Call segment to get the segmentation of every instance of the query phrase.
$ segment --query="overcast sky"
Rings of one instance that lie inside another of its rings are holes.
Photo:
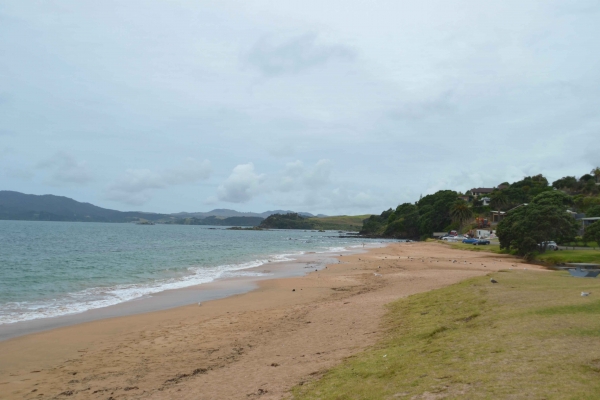
[[[541,172],[552,181],[566,175],[582,175],[600,164],[600,4],[597,0],[409,1],[219,1],[3,0],[0,4],[0,189],[36,194],[63,195],[109,208],[163,212],[204,211],[219,207],[255,212],[278,208],[329,214],[375,213],[440,189],[468,190],[473,187],[488,187]]]

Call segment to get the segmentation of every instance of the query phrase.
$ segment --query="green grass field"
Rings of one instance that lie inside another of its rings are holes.
[[[574,246],[577,247],[581,247],[598,248],[599,247],[598,243],[592,241],[590,242],[576,241],[578,242],[569,242],[563,244],[566,246],[570,246],[570,247]]]
[[[368,218],[371,215],[358,215],[356,216],[336,216],[317,218],[309,218],[309,220],[315,224],[315,229],[332,230],[358,231],[363,227],[363,220]]]
[[[570,262],[573,263],[596,263],[600,264],[600,250],[594,250],[591,249],[587,250],[569,250],[549,251],[535,257],[538,260],[548,264],[558,264]]]
[[[293,388],[294,399],[423,399],[458,398],[481,399],[507,398],[558,399],[600,399],[600,279],[572,278],[565,272],[539,272],[518,270],[492,274],[499,284],[491,284],[488,277],[476,278],[438,290],[416,295],[391,303],[384,324],[387,334],[377,345],[330,370],[321,379]],[[593,292],[589,297],[580,297],[582,291]]]
[[[553,265],[565,263],[596,263],[600,264],[600,250],[588,249],[582,250],[570,250],[548,251],[536,256],[535,260],[549,265]],[[451,248],[463,250],[489,252],[500,254],[506,254],[499,247],[499,245],[495,244],[480,246],[476,246],[468,244],[458,243],[453,243],[441,242],[449,245]]]
[[[457,243],[450,243],[450,247],[456,249],[473,251],[477,251],[490,252],[500,254],[502,253],[498,244],[482,245],[478,245],[476,246],[471,244]]]

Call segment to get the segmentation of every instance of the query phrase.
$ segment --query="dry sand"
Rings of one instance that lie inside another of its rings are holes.
[[[277,399],[289,397],[289,391],[293,386],[318,377],[329,368],[377,341],[383,332],[379,322],[386,311],[384,305],[399,298],[449,285],[470,277],[479,276],[501,269],[517,268],[540,269],[507,256],[457,250],[435,243],[395,243],[383,248],[371,249],[369,253],[338,257],[341,262],[303,277],[262,281],[256,291],[215,301],[163,311],[97,321],[26,336],[0,343],[0,398],[5,399],[249,399]]]

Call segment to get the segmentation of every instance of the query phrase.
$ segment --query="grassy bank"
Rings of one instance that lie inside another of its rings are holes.
[[[549,264],[574,263],[596,263],[600,264],[600,250],[568,250],[550,251],[536,256],[536,259],[545,263]]]
[[[375,348],[353,357],[325,374],[321,379],[296,387],[293,392],[296,399],[321,399],[504,398],[587,399],[598,398],[600,388],[600,280],[571,278],[565,272],[539,272],[519,270],[495,273],[498,284],[491,284],[488,277],[477,278],[442,289],[409,297],[390,304],[384,325],[387,330],[385,337]],[[580,291],[592,291],[591,297],[580,297]]]
[[[371,215],[344,216],[336,216],[317,218],[309,218],[308,220],[313,224],[315,229],[330,230],[358,231],[362,228],[363,220],[368,218]]]
[[[579,247],[598,248],[599,246],[598,242],[590,241],[591,242],[576,241],[577,242],[572,242],[560,243],[563,245],[569,247]]]
[[[569,250],[549,251],[539,254],[534,259],[545,264],[552,265],[568,263],[596,263],[600,264],[600,250],[586,249],[582,250]],[[477,246],[460,243],[453,243],[441,242],[447,244],[452,248],[456,249],[474,251],[490,252],[498,254],[504,254],[504,253],[497,244]]]
[[[489,252],[500,254],[502,253],[498,244],[482,245],[478,245],[476,246],[472,244],[458,243],[449,243],[451,248],[463,250]]]

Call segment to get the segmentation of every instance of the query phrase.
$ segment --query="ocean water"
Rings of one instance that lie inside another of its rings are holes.
[[[163,291],[210,282],[220,278],[262,274],[248,269],[269,262],[286,261],[306,252],[339,252],[372,241],[353,238],[339,238],[337,232],[291,231],[243,231],[227,230],[222,227],[166,225],[152,225],[54,222],[0,221],[0,325],[43,318],[66,315],[117,304]]]

